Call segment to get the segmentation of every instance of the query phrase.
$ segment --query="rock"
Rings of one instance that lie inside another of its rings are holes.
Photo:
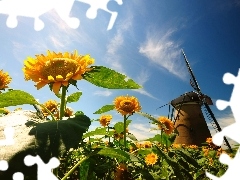
[[[3,146],[2,147],[0,143],[0,160],[7,160],[9,165],[8,171],[0,171],[0,179],[8,180],[12,180],[12,175],[16,172],[22,172],[24,175],[24,180],[29,179],[33,180],[37,178],[36,177],[37,166],[35,165],[29,167],[24,164],[23,160],[26,155],[32,155],[34,156],[39,155],[44,162],[47,163],[51,157],[57,157],[63,154],[71,148],[77,148],[79,143],[82,139],[82,135],[91,124],[90,120],[87,116],[83,115],[79,115],[74,117],[67,120],[57,121],[49,121],[40,119],[34,111],[24,110],[26,111],[15,111],[5,116],[0,118],[0,141],[5,139],[4,132],[4,127],[12,127],[14,130],[14,136],[13,134],[14,144],[12,145]]]

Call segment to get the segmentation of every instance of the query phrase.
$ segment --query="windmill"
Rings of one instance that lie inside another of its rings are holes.
[[[204,111],[206,116],[215,130],[217,131],[221,131],[221,128],[214,115],[209,105],[213,105],[212,101],[210,97],[202,93],[195,77],[186,56],[182,49],[182,54],[183,54],[186,65],[190,74],[190,84],[195,91],[188,92],[173,100],[169,104],[173,106],[171,117],[172,120],[173,116],[173,112],[175,108],[174,124],[179,133],[175,140],[175,143],[184,144],[192,144],[201,145],[201,143],[205,142],[206,138],[211,137],[211,135],[204,117],[203,112]],[[231,147],[225,136],[224,139],[225,143],[231,152],[232,151]],[[169,110],[170,112],[170,105]]]

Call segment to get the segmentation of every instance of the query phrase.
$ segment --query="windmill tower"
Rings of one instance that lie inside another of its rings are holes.
[[[208,137],[211,137],[211,135],[205,120],[201,109],[202,103],[202,102],[199,98],[198,94],[195,92],[188,92],[175,99],[171,101],[171,105],[175,108],[175,127],[179,133],[175,140],[176,145],[177,144],[183,144],[190,145],[194,144],[199,146],[202,144],[201,143],[205,142]]]
[[[217,131],[221,131],[221,128],[209,106],[209,105],[213,105],[212,101],[210,97],[202,93],[195,77],[188,61],[185,54],[182,49],[185,62],[191,77],[189,82],[195,91],[190,92],[186,93],[175,99],[170,102],[170,103],[175,111],[174,120],[175,128],[178,130],[179,134],[175,139],[175,143],[180,144],[186,144],[190,145],[191,144],[200,145],[206,141],[206,138],[211,137],[211,135],[204,117],[203,112],[204,110],[206,116],[215,130]],[[231,147],[229,143],[224,136],[225,145],[232,151]]]

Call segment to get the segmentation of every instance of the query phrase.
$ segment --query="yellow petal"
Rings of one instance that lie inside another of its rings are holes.
[[[46,82],[42,82],[42,81],[38,83],[34,86],[36,86],[38,90],[43,87],[47,84]]]
[[[71,72],[66,75],[66,79],[64,80],[69,80],[73,75],[73,73]]]
[[[68,81],[64,81],[63,80],[62,85],[67,86],[68,86]]]
[[[73,76],[72,79],[77,80],[81,80],[82,78],[81,74],[77,74]]]
[[[52,87],[53,92],[56,94],[58,94],[62,83],[60,82],[55,82]]]
[[[62,75],[57,75],[56,78],[57,81],[63,81],[64,79]]]
[[[54,76],[48,76],[48,80],[52,82],[56,80],[52,77]]]

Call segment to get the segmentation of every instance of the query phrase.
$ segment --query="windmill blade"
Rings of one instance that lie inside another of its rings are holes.
[[[220,132],[222,130],[213,113],[209,106],[206,102],[203,102],[203,104],[206,109],[206,111],[205,111],[207,116],[210,121],[210,122],[215,124],[215,128],[218,129],[216,130]],[[224,139],[226,145],[229,149],[232,153],[233,152],[231,147],[227,139],[226,138],[225,136]]]
[[[192,70],[185,54],[182,48],[182,53],[184,57],[185,62],[191,77],[190,80],[190,84],[200,95],[201,93],[200,88],[197,82]]]

